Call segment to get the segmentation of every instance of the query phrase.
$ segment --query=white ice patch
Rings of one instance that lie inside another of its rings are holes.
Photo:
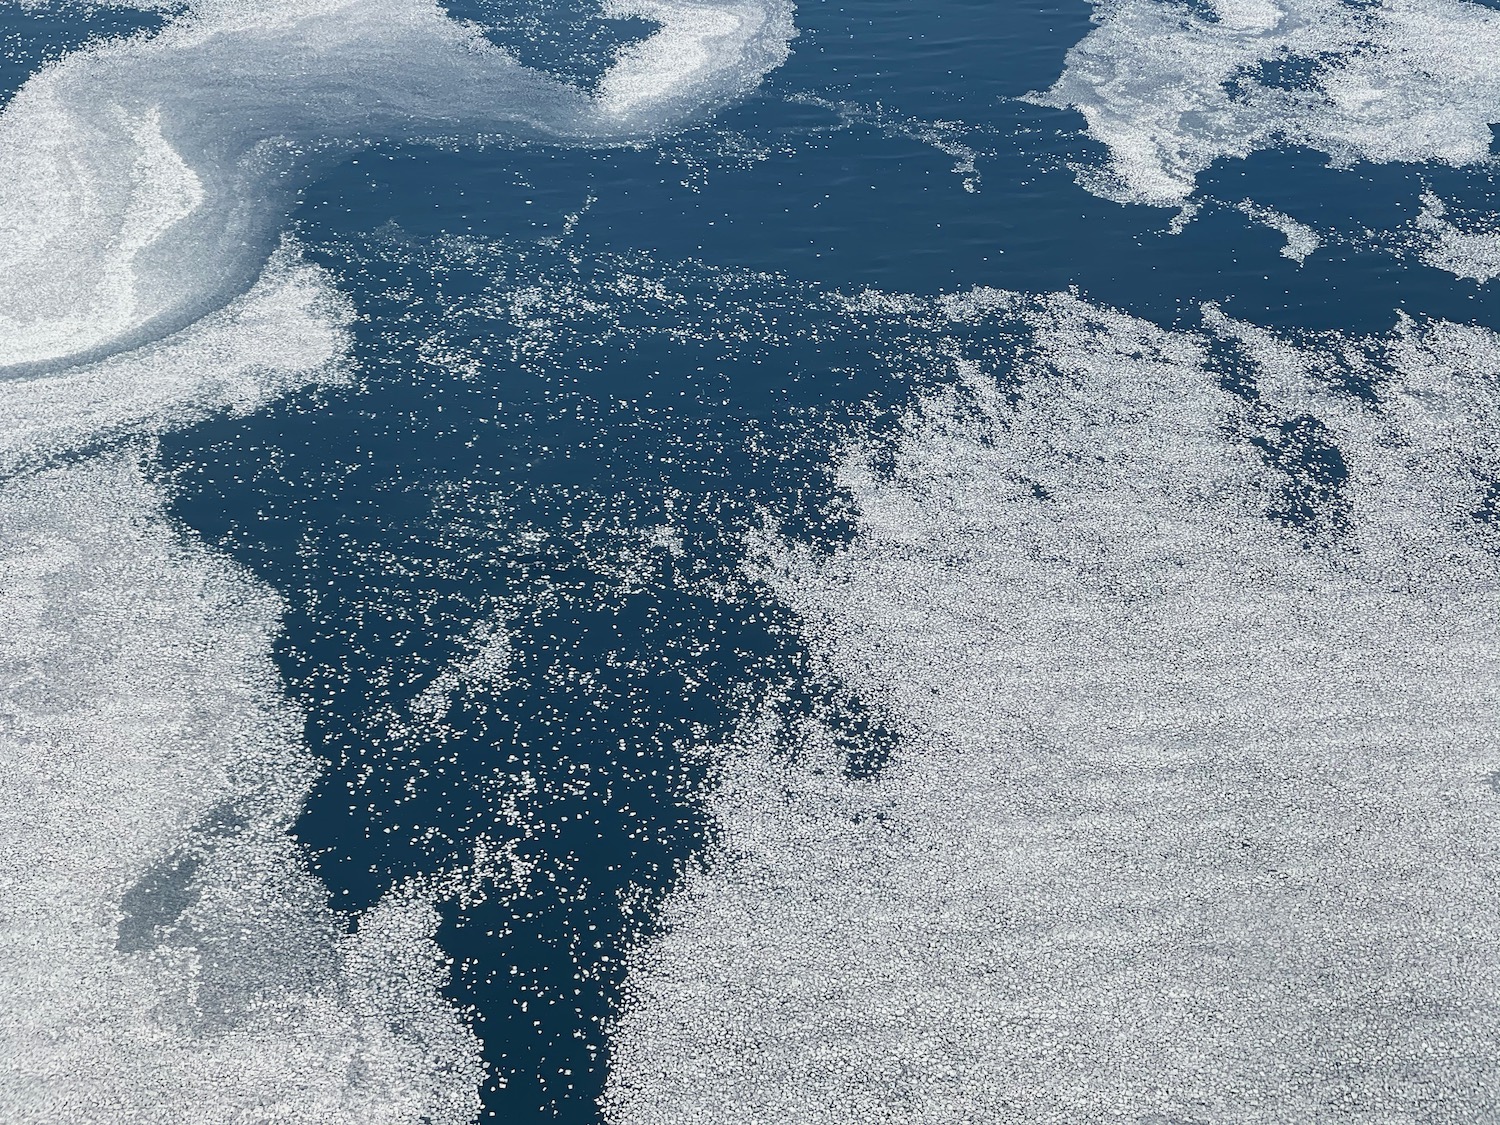
[[[439,992],[448,970],[433,939],[437,916],[422,899],[396,893],[364,916],[349,936],[288,832],[317,770],[300,741],[303,717],[282,698],[270,651],[281,608],[266,588],[228,562],[182,539],[166,520],[157,491],[127,453],[38,474],[0,487],[0,802],[0,911],[0,1118],[15,1125],[55,1125],[57,1121],[164,1122],[451,1123],[473,1119],[482,1067],[473,1034]]]
[[[748,716],[715,798],[723,848],[667,912],[668,933],[637,961],[616,1035],[607,1111],[614,1122],[894,1123],[1379,1125],[1428,1120],[1484,1125],[1500,1116],[1500,748],[1500,596],[1492,530],[1474,515],[1500,470],[1500,335],[1474,327],[1404,324],[1386,340],[1327,339],[1294,346],[1209,309],[1209,329],[1249,357],[1261,392],[1258,404],[1223,388],[1208,334],[1175,333],[1062,296],[1037,301],[979,290],[938,302],[867,295],[849,308],[868,330],[1022,332],[1027,340],[1013,369],[986,370],[951,344],[951,382],[922,396],[889,446],[851,449],[842,476],[860,512],[856,539],[828,557],[772,540],[755,572],[800,613],[817,658],[863,699],[880,702],[908,732],[906,746],[877,781],[845,779],[828,730],[807,719],[795,762],[771,757],[776,707]],[[1343,535],[1320,546],[1264,516],[1276,477],[1250,441],[1267,410],[1320,417],[1347,464]],[[1387,376],[1376,407],[1333,390],[1325,377],[1377,357]]]
[[[712,105],[746,93],[787,59],[794,34],[791,2],[781,0],[606,0],[603,13],[610,18],[639,18],[661,24],[661,29],[643,42],[624,47],[600,82],[596,101],[605,118],[626,121],[644,114],[658,115]]]
[[[1314,228],[1273,209],[1261,206],[1248,199],[1237,205],[1237,209],[1255,221],[1281,234],[1286,240],[1280,252],[1282,256],[1300,265],[1322,245],[1322,238]]]
[[[280,248],[250,292],[189,330],[132,352],[29,379],[0,380],[0,478],[121,434],[187,424],[217,410],[252,411],[306,383],[340,378],[338,363],[347,353],[353,310],[322,270],[302,262],[293,242]]]
[[[1396,0],[1378,5],[1326,0],[1240,0],[1213,4],[1210,11],[1167,0],[1124,0],[1097,6],[1095,30],[1069,52],[1062,78],[1036,102],[1081,112],[1090,135],[1109,148],[1106,167],[1079,169],[1080,184],[1093,193],[1117,201],[1179,206],[1194,190],[1197,176],[1219,158],[1245,158],[1257,150],[1286,145],[1306,146],[1328,154],[1338,166],[1360,161],[1474,164],[1489,160],[1492,124],[1500,113],[1500,11],[1464,0]]]
[[[76,52],[32,77],[0,115],[0,372],[25,373],[110,354],[181,328],[251,286],[275,241],[299,186],[327,164],[368,143],[440,136],[600,144],[649,138],[749,89],[786,58],[793,30],[788,0],[706,0],[623,5],[611,11],[658,20],[662,31],[623,53],[595,95],[524,67],[466,25],[447,18],[432,0],[198,0],[152,37],[115,41]]]
[[[1459,220],[1450,214],[1449,206],[1433,192],[1425,192],[1422,198],[1423,206],[1415,224],[1422,241],[1420,257],[1429,265],[1452,273],[1459,278],[1471,279],[1483,284],[1500,276],[1500,217],[1490,216],[1488,221]]]

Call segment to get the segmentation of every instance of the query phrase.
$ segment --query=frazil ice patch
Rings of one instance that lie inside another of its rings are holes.
[[[1258,0],[1190,6],[1158,0],[1132,0],[1100,7],[1097,28],[1069,52],[1063,76],[1036,101],[1082,113],[1089,134],[1109,148],[1107,164],[1079,168],[1079,182],[1090,191],[1123,202],[1176,206],[1193,193],[1197,177],[1215,161],[1278,146],[1305,146],[1325,153],[1339,166],[1356,162],[1439,162],[1460,165],[1488,162],[1500,93],[1500,11],[1469,0],[1423,0],[1379,5],[1297,0]]]
[[[301,386],[343,380],[353,311],[325,272],[304,262],[290,239],[277,250],[250,291],[178,334],[132,350],[34,377],[0,380],[0,478],[45,464],[99,442],[131,433],[149,433],[188,423],[218,411],[250,412]]]

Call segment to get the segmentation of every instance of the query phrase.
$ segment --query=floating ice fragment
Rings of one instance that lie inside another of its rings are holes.
[[[1500,275],[1500,220],[1492,215],[1487,222],[1478,223],[1458,221],[1450,216],[1448,205],[1430,190],[1422,195],[1423,206],[1414,226],[1422,236],[1424,244],[1420,252],[1422,260],[1433,267],[1445,270],[1460,278],[1468,278],[1484,284]]]
[[[1280,252],[1282,256],[1300,265],[1322,245],[1322,238],[1314,228],[1273,209],[1261,206],[1247,199],[1237,205],[1237,209],[1257,222],[1282,234],[1286,241]]]

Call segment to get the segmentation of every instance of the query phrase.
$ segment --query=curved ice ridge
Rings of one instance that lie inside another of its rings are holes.
[[[1194,192],[1196,177],[1220,157],[1247,158],[1253,151],[1280,145],[1302,145],[1328,154],[1337,166],[1357,161],[1474,164],[1490,159],[1491,123],[1500,120],[1500,12],[1465,0],[1401,0],[1375,5],[1341,3],[1336,0],[1216,0],[1193,6],[1161,0],[1124,0],[1097,6],[1098,27],[1069,52],[1061,79],[1035,102],[1081,112],[1090,135],[1110,149],[1106,166],[1080,168],[1079,183],[1097,195],[1122,202],[1178,206]]]
[[[158,432],[191,423],[216,412],[247,413],[308,384],[342,381],[355,311],[326,272],[303,261],[294,242],[287,240],[273,255],[251,290],[203,318],[191,329],[123,354],[26,379],[0,380],[0,480],[32,472],[99,443],[142,431]]]
[[[327,165],[372,142],[441,136],[593,144],[637,142],[678,126],[706,109],[745,93],[787,57],[793,32],[790,0],[613,0],[605,14],[639,16],[661,24],[657,34],[623,51],[592,93],[523,66],[468,25],[449,19],[432,0],[201,1],[153,37],[118,41],[78,52],[32,77],[0,116],[0,374],[29,374],[107,355],[178,330],[251,286],[271,250],[300,185]]]

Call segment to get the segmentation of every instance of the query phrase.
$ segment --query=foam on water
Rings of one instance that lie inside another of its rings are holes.
[[[1500,1009],[1500,793],[1495,742],[1500,597],[1492,520],[1500,413],[1500,335],[1477,327],[1406,322],[1387,338],[1284,340],[1206,309],[1207,332],[1170,332],[1064,295],[1039,300],[983,290],[937,301],[866,294],[847,305],[859,328],[901,340],[924,391],[891,441],[874,434],[848,451],[842,478],[860,513],[854,542],[826,556],[769,536],[753,572],[797,611],[824,665],[906,730],[905,744],[880,778],[851,780],[822,724],[773,705],[747,714],[741,738],[722,750],[719,856],[667,912],[668,932],[635,962],[629,1004],[617,1027],[609,1112],[615,1122],[1307,1123],[1491,1122],[1500,1111]],[[1006,362],[978,360],[962,341],[972,331],[1018,342]]]
[[[260,0],[254,3],[203,0],[187,7],[156,36],[107,43],[75,53],[31,78],[0,116],[0,372],[27,373],[101,356],[178,330],[250,286],[266,260],[301,184],[332,161],[374,141],[444,137],[595,144],[637,141],[681,125],[707,108],[745,92],[786,58],[793,31],[788,0],[678,0],[614,6],[608,14],[641,16],[661,23],[658,33],[624,51],[593,93],[523,67],[468,25],[447,18],[432,0]]]
[[[1167,0],[1126,0],[1097,6],[1097,28],[1069,52],[1063,76],[1037,102],[1081,112],[1090,135],[1110,149],[1106,166],[1080,168],[1079,181],[1087,190],[1116,201],[1176,206],[1193,193],[1198,175],[1220,158],[1245,158],[1256,150],[1298,144],[1329,154],[1334,163],[1435,161],[1460,166],[1488,161],[1500,97],[1500,11],[1465,0],[1405,0],[1375,5],[1326,0],[1250,0],[1189,6]]]

